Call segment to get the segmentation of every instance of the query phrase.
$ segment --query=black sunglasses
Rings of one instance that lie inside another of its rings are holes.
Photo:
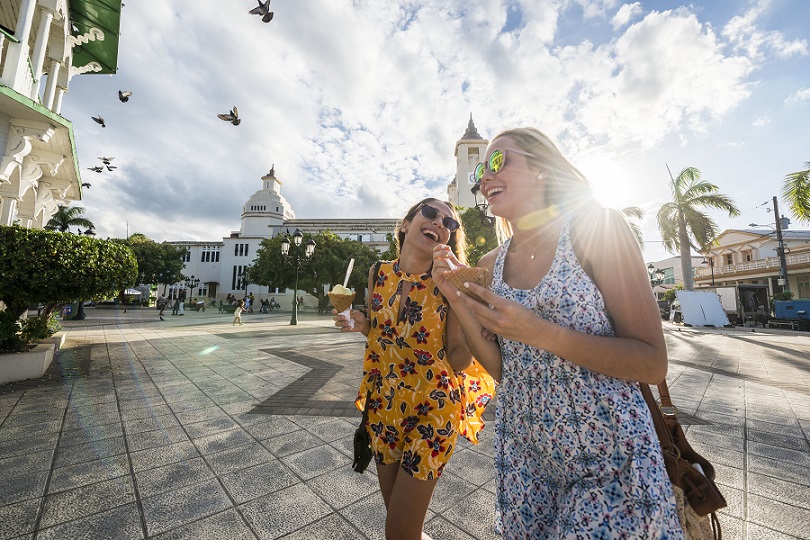
[[[442,216],[442,225],[451,233],[457,230],[460,226],[459,222],[451,217],[444,216],[435,208],[427,204],[423,204],[420,209],[420,212],[423,217],[429,220],[435,220],[438,216]]]

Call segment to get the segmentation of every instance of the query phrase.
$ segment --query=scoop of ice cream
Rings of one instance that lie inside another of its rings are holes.
[[[351,290],[344,286],[339,284],[336,284],[333,288],[331,292],[333,294],[347,295],[351,295],[355,294]]]

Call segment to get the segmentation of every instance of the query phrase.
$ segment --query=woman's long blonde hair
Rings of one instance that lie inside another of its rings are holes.
[[[451,203],[434,198],[425,198],[412,206],[408,211],[403,219],[399,221],[395,229],[395,236],[397,240],[397,254],[399,255],[405,240],[405,233],[401,231],[401,226],[404,221],[412,221],[413,218],[423,205],[432,202],[438,202],[444,204],[450,208],[451,212],[451,217],[459,223],[459,228],[451,233],[447,244],[451,249],[458,260],[463,264],[467,265],[467,256],[466,258],[467,245],[466,238],[461,218],[455,208]]]
[[[504,137],[510,138],[519,148],[532,155],[526,157],[531,167],[539,171],[547,173],[548,177],[545,186],[545,200],[549,208],[555,207],[561,212],[571,212],[579,209],[584,205],[595,204],[589,183],[582,173],[566,159],[551,139],[537,129],[528,127],[509,129],[498,134],[493,140]],[[506,219],[498,217],[496,221],[496,232],[500,242],[512,235],[513,231],[510,224]]]

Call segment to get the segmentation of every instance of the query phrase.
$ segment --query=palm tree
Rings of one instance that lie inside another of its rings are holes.
[[[789,208],[796,218],[802,221],[810,221],[810,162],[806,162],[807,170],[791,173],[785,177],[785,182],[782,189],[782,196],[787,202]]]
[[[81,217],[84,213],[84,208],[80,207],[74,207],[70,208],[60,205],[58,209],[50,220],[43,228],[47,230],[57,230],[61,232],[67,232],[70,227],[74,226],[82,228],[95,228],[93,223],[88,219]]]
[[[671,253],[679,252],[684,280],[684,288],[688,291],[693,290],[693,279],[691,257],[692,239],[695,246],[709,246],[718,233],[717,224],[705,213],[699,209],[712,208],[726,210],[731,218],[740,214],[739,210],[729,197],[719,193],[716,185],[700,179],[700,171],[693,167],[688,167],[683,169],[677,177],[673,179],[670,171],[672,200],[662,205],[657,214],[658,223],[665,249]]]
[[[624,216],[634,235],[641,249],[644,249],[644,242],[642,232],[639,223],[632,220],[643,220],[645,213],[640,207],[626,207],[619,210]]]

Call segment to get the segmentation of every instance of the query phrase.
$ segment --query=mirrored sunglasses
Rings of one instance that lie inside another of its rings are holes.
[[[478,163],[474,170],[473,176],[476,184],[480,183],[487,169],[493,174],[496,174],[502,170],[506,163],[506,149],[496,149],[491,152],[486,163],[482,162]],[[531,157],[533,154],[514,149],[510,149],[509,151]]]
[[[420,209],[420,213],[425,218],[432,221],[436,219],[438,216],[442,216],[442,225],[451,233],[459,228],[460,224],[454,219],[443,215],[435,208],[427,204],[423,204]]]

